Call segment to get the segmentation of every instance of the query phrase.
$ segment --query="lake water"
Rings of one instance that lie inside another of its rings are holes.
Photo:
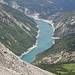
[[[40,30],[39,35],[38,39],[37,37],[38,41],[38,44],[36,48],[35,48],[27,54],[22,57],[21,59],[29,63],[31,63],[35,57],[36,55],[37,54],[49,48],[53,45],[53,41],[52,36],[53,30],[52,26],[48,23],[41,20],[36,20],[32,18],[39,26],[38,29]]]

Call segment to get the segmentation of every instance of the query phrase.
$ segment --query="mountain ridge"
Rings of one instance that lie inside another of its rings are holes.
[[[69,1],[65,0],[66,1],[62,0],[58,1],[60,0],[41,0],[43,1],[35,0],[37,1],[33,0],[34,1],[26,0],[22,0],[24,1],[18,0],[12,0],[14,1],[8,0],[1,0],[1,3],[7,4],[8,5],[16,9],[17,9],[22,12],[29,15],[31,14],[32,15],[36,13],[39,13],[41,15],[39,17],[44,19],[48,19],[50,16],[59,12],[61,13],[62,12],[70,11],[75,10],[75,6],[73,5],[75,5],[75,1],[73,0],[67,0]],[[35,6],[36,6],[36,7],[35,8]]]

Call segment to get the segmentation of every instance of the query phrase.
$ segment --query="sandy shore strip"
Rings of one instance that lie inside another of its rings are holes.
[[[55,30],[53,20],[51,20],[39,19],[39,14],[37,13],[32,15],[28,15],[26,16],[32,17],[37,20],[41,20],[48,23],[52,25],[53,29],[53,33]]]
[[[22,58],[22,56],[27,54],[28,53],[33,49],[36,47],[37,47],[38,41],[37,39],[36,42],[32,47],[28,48],[28,50],[20,55],[19,57]],[[38,29],[38,33],[37,31],[38,35],[35,37],[38,38],[39,36],[40,29],[39,31]],[[37,27],[38,27],[38,26],[37,25]]]

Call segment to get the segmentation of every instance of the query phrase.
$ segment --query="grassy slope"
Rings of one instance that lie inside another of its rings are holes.
[[[51,64],[41,64],[43,63],[36,65],[37,66],[45,70],[49,71],[58,75],[75,75],[75,63],[70,62],[68,63],[63,63]]]
[[[65,49],[66,51],[71,52],[75,50],[75,37],[74,39],[75,35],[75,34],[70,34],[72,35],[66,35],[63,39],[57,40],[56,39],[56,44],[52,46],[52,47],[45,51],[37,55],[35,60],[32,62],[34,63],[38,61],[43,59],[43,58],[48,56],[49,54],[53,54],[53,55],[57,53],[59,53]],[[70,44],[74,44],[74,46],[73,46]]]
[[[27,51],[27,49],[33,45],[35,43],[37,32],[36,32],[31,28],[33,28],[37,31],[38,30],[36,26],[37,26],[37,24],[27,17],[27,16],[20,12],[14,9],[12,9],[12,8],[5,5],[0,4],[0,12],[4,15],[2,18],[2,15],[0,15],[0,42],[1,42],[12,51],[16,54],[19,55],[25,51]],[[8,17],[7,14],[6,15],[3,11],[7,12],[7,13],[12,15],[12,17],[13,17],[18,21],[16,22],[21,22],[27,26],[29,27],[28,25],[32,26],[30,28],[30,31],[28,31],[24,26],[24,30],[18,26],[19,25],[15,23],[13,19]],[[5,18],[6,20],[7,21],[3,22],[3,18]],[[9,20],[10,24],[8,24],[7,20]],[[31,35],[32,36],[29,35],[30,33]],[[25,30],[27,31],[24,31]]]

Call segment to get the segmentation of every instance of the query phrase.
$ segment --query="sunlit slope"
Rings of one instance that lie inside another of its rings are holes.
[[[34,64],[43,63],[53,63],[62,62],[75,61],[75,53],[74,55],[75,51],[75,15],[74,17],[75,11],[71,11],[73,12],[68,12],[64,13],[55,19],[54,19],[53,23],[54,22],[55,31],[53,36],[55,37],[59,37],[61,39],[56,40],[54,45],[52,47],[45,51],[41,53],[36,56],[34,61],[33,62]]]

